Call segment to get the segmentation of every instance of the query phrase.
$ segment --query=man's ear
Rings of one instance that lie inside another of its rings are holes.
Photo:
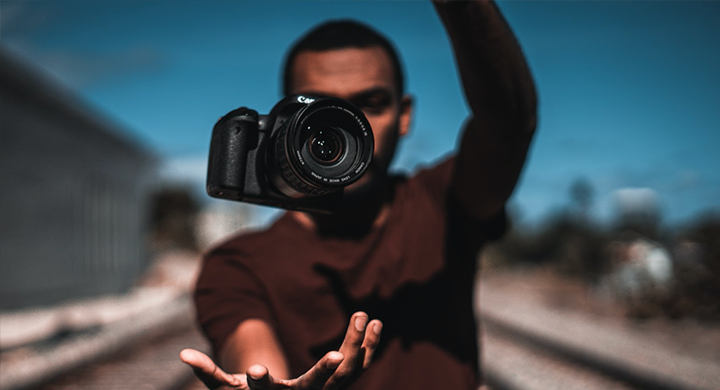
[[[401,137],[407,135],[410,130],[412,120],[413,102],[413,98],[409,95],[404,95],[401,99],[400,104],[399,121],[398,125],[399,129],[399,134]]]

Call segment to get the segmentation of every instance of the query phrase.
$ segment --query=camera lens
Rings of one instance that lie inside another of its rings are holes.
[[[343,154],[344,149],[344,143],[341,138],[337,129],[331,127],[327,127],[314,132],[309,139],[309,148],[311,157],[317,162],[324,165],[331,165],[337,162]]]
[[[288,110],[295,109],[274,131],[271,137],[273,145],[268,160],[271,171],[269,175],[275,188],[289,197],[296,198],[319,196],[335,192],[357,181],[367,169],[372,157],[374,142],[370,126],[362,111],[346,101],[333,98],[318,98],[309,102],[297,99],[300,104],[290,105]]]

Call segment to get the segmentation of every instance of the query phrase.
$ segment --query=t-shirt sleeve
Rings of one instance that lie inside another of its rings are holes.
[[[243,261],[243,255],[237,251],[225,249],[218,249],[204,256],[202,270],[198,278],[194,296],[198,323],[210,342],[214,353],[217,356],[224,344],[240,323],[251,318],[264,320],[274,326],[274,317],[271,310],[266,289],[249,266]]]

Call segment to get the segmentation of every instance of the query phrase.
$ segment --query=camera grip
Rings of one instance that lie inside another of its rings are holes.
[[[238,198],[244,189],[248,151],[252,140],[256,139],[258,128],[258,115],[256,111],[242,107],[232,111],[219,120],[214,127],[211,142],[210,160],[208,166],[207,193],[213,197],[232,198]]]

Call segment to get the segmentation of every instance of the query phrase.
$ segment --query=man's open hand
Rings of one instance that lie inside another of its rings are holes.
[[[352,316],[343,342],[339,350],[329,352],[304,374],[294,379],[280,379],[272,377],[265,366],[258,364],[250,366],[244,374],[228,374],[221,369],[206,355],[198,351],[190,349],[183,350],[180,355],[181,360],[191,366],[197,377],[210,389],[217,389],[222,387],[240,389],[263,390],[288,389],[314,389],[333,390],[345,388],[355,381],[369,366],[379,342],[382,323],[378,320],[368,321],[368,315],[362,312],[357,312]]]

